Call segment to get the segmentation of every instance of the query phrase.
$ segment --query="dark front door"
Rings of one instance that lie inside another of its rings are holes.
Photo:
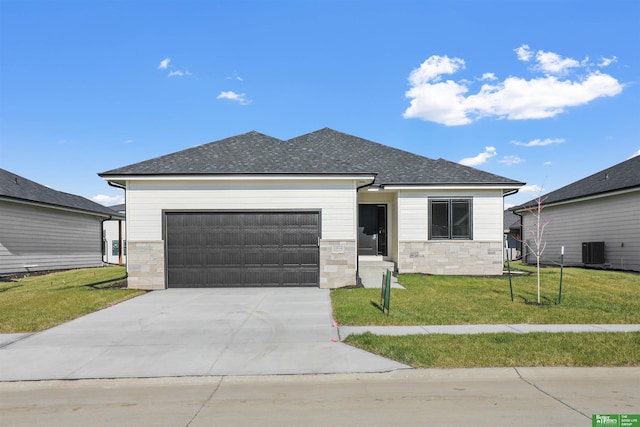
[[[309,286],[319,286],[319,212],[189,212],[185,213],[166,213],[167,286],[171,288],[200,287]]]
[[[358,255],[387,255],[386,216],[387,218],[386,205],[364,204],[359,205],[358,230]]]

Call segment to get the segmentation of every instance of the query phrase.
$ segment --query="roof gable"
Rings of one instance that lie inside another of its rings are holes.
[[[377,175],[375,183],[379,185],[400,184],[495,184],[522,185],[520,182],[441,159],[435,160],[330,129],[326,128],[284,141],[254,131],[197,147],[98,174],[103,177],[130,175],[180,175],[199,174],[203,175],[230,174],[369,174]]]
[[[0,197],[3,197],[17,200],[33,202],[84,211],[91,213],[101,214],[99,216],[119,216],[119,214],[111,209],[80,196],[58,191],[47,187],[0,168]]]
[[[632,158],[582,179],[567,185],[557,190],[541,196],[544,204],[549,204],[609,193],[622,190],[640,187],[640,156],[636,156]],[[517,207],[512,210],[524,209],[532,206],[536,203],[536,198]]]

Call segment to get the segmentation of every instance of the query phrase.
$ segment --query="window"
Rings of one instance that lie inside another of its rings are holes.
[[[472,239],[472,221],[471,223],[472,200],[468,199],[429,199],[429,216],[430,220],[429,227],[429,239]]]

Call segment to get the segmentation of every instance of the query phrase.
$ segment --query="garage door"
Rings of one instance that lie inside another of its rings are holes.
[[[168,287],[175,288],[200,287],[307,286],[319,286],[319,212],[192,212],[186,213],[166,213],[166,239]]]

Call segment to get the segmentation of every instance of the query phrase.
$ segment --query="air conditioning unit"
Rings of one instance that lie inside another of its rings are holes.
[[[582,264],[605,264],[605,242],[582,242]]]

